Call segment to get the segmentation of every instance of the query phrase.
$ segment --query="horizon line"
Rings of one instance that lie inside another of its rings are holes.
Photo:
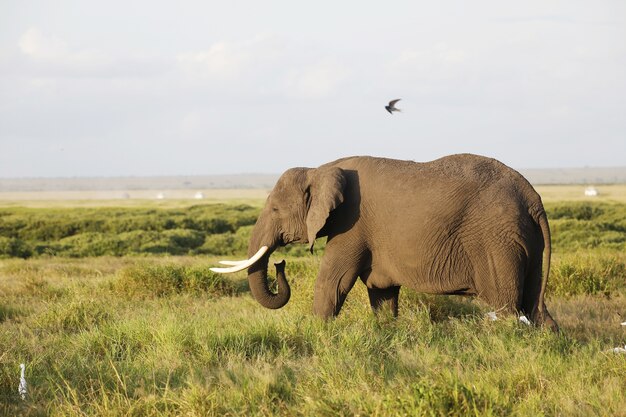
[[[147,178],[165,178],[188,177],[218,177],[241,176],[280,176],[282,172],[241,172],[235,173],[179,174],[132,174],[110,175],[93,175],[53,176],[0,176],[0,180],[25,180],[46,179],[53,180],[57,179],[61,180],[74,179],[98,179]],[[626,170],[626,165],[602,166],[596,166],[586,165],[584,166],[552,167],[532,168],[511,168],[518,171],[548,171],[571,170],[585,170],[590,169],[605,170],[609,169]]]

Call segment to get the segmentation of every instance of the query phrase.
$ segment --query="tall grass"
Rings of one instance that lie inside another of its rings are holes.
[[[112,283],[112,289],[123,296],[138,297],[164,297],[172,294],[187,293],[219,296],[226,295],[234,295],[248,288],[243,284],[238,284],[222,275],[209,271],[206,265],[190,267],[181,266],[173,264],[163,265],[152,265],[146,264],[126,268],[120,271],[118,279]]]
[[[607,253],[592,251],[584,254],[576,253],[558,257],[550,273],[548,294],[564,296],[571,296],[583,294],[595,295],[596,294],[608,296],[619,291],[626,291],[626,256],[622,253]]]
[[[399,318],[395,319],[387,312],[377,316],[370,313],[363,285],[354,288],[340,317],[327,323],[310,315],[312,289],[317,269],[317,259],[287,258],[294,295],[287,307],[277,311],[264,310],[248,295],[241,273],[225,286],[226,291],[181,284],[181,279],[198,274],[210,283],[204,259],[172,258],[149,263],[127,260],[102,276],[86,274],[84,281],[64,280],[63,291],[53,297],[47,296],[63,273],[51,274],[46,288],[28,285],[9,287],[0,298],[0,305],[13,311],[0,324],[0,410],[9,415],[356,415],[623,415],[626,365],[623,357],[605,351],[625,341],[615,313],[624,308],[624,288],[612,288],[609,301],[604,295],[551,296],[548,301],[564,330],[561,336],[522,325],[513,317],[504,317],[493,323],[484,317],[488,307],[466,298],[424,295],[402,290]],[[42,269],[42,259],[1,265],[0,276],[11,274],[26,277]],[[17,397],[18,366],[21,362],[27,363],[27,378],[31,388],[27,402]],[[93,260],[75,260],[67,270],[87,272]],[[594,310],[566,309],[574,303],[594,303]],[[596,327],[597,315],[602,313],[604,329]],[[134,287],[139,276],[146,279],[139,289]],[[589,330],[601,333],[589,338]]]
[[[0,415],[60,416],[109,415],[156,416],[321,415],[426,416],[517,415],[626,416],[626,357],[608,350],[626,343],[626,331],[618,324],[626,318],[626,253],[609,245],[587,249],[559,240],[559,230],[555,230],[555,250],[547,303],[562,329],[561,335],[523,325],[514,317],[503,316],[493,323],[484,316],[490,307],[468,297],[423,295],[402,288],[398,319],[386,311],[372,315],[364,286],[356,283],[339,317],[325,322],[311,315],[313,289],[321,254],[301,256],[296,252],[275,254],[287,257],[287,274],[292,287],[291,301],[277,311],[263,309],[248,293],[245,272],[226,277],[212,274],[207,267],[217,259],[194,256],[93,257],[83,258],[42,257],[0,260]],[[603,212],[560,208],[552,221],[608,222],[607,214],[625,212],[626,207],[606,207]],[[25,402],[18,397],[19,363],[25,363],[29,392]],[[242,226],[230,233],[245,235],[250,226]],[[609,233],[608,226],[597,233]]]

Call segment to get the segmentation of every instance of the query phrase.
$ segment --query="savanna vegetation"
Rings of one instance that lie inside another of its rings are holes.
[[[24,258],[42,256],[84,257],[110,255],[115,256],[149,254],[190,255],[197,254],[229,254],[242,250],[247,243],[246,236],[248,229],[243,227],[255,224],[259,209],[246,205],[226,206],[222,204],[216,204],[174,209],[116,208],[72,208],[50,209],[16,208],[0,209],[0,256]]]
[[[561,335],[524,325],[513,316],[491,321],[484,316],[489,307],[468,298],[419,294],[403,288],[400,298],[400,316],[395,320],[388,311],[376,316],[371,313],[364,286],[357,283],[338,318],[324,323],[310,314],[314,284],[323,244],[311,256],[304,246],[292,246],[273,255],[286,257],[292,299],[282,310],[265,310],[250,297],[244,271],[233,276],[214,275],[207,269],[223,257],[245,258],[248,235],[259,211],[258,206],[217,204],[172,208],[0,208],[0,337],[0,415],[126,415],[133,416],[288,415],[425,415],[429,416],[522,415],[626,416],[626,355],[611,351],[626,342],[626,329],[619,324],[626,320],[626,203],[552,202],[547,205],[553,240],[553,258],[547,304],[562,329]],[[18,396],[19,363],[25,363],[29,390],[25,401]]]

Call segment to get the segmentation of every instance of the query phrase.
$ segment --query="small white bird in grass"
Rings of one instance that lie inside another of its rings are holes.
[[[617,353],[626,353],[626,345],[623,346],[625,347],[618,347],[611,349],[607,350],[610,352]]]
[[[396,99],[389,102],[389,104],[384,108],[391,114],[393,114],[394,111],[396,111],[400,112],[402,110],[397,108],[396,109],[395,105],[397,102],[401,100],[402,99]]]
[[[498,320],[497,314],[496,311],[493,311],[486,313],[486,316],[489,320],[494,321]],[[527,325],[531,325],[531,323],[528,318],[524,315],[523,315],[519,317],[519,322]]]
[[[23,400],[25,400],[27,392],[27,383],[25,379],[25,364],[21,363],[20,366],[21,370],[20,383],[18,388],[18,392]]]

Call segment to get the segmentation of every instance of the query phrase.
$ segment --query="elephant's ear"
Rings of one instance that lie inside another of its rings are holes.
[[[344,201],[344,190],[346,183],[346,178],[342,169],[335,167],[322,167],[310,171],[309,194],[309,207],[306,218],[306,223],[308,235],[308,241],[310,245],[310,250],[312,251],[317,234],[323,227],[331,211]]]

